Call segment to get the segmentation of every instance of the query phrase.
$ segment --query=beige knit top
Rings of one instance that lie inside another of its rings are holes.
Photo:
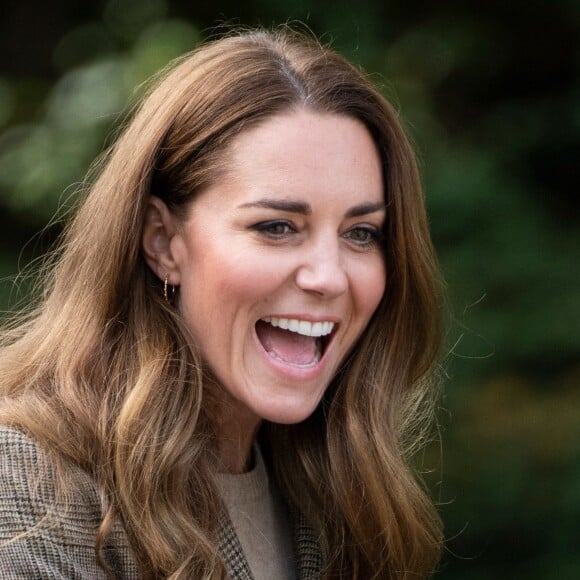
[[[259,447],[254,446],[254,466],[251,471],[241,474],[218,474],[217,479],[218,488],[228,509],[229,515],[255,580],[296,580],[296,565],[292,547],[290,521],[282,500],[273,482],[269,479]]]

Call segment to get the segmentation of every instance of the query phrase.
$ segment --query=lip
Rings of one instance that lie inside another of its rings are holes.
[[[333,350],[334,339],[339,322],[336,317],[317,317],[310,315],[295,315],[276,314],[263,316],[259,320],[269,317],[286,318],[292,318],[314,322],[319,322],[330,321],[335,323],[335,327],[329,336],[329,341],[325,347],[324,352],[322,356],[316,365],[308,367],[299,367],[274,358],[269,355],[262,344],[257,335],[256,329],[254,324],[253,334],[256,347],[261,354],[267,366],[271,366],[276,373],[290,379],[306,381],[316,379],[323,371],[327,365],[329,357],[329,353]]]

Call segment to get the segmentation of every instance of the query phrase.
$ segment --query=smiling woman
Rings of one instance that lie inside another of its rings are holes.
[[[221,386],[236,423],[220,430],[223,436],[229,428],[237,431],[220,439],[235,446],[233,470],[242,470],[261,419],[284,424],[301,422],[313,413],[331,381],[378,306],[385,289],[385,263],[378,240],[385,218],[381,164],[375,144],[362,122],[337,114],[324,114],[299,108],[278,114],[237,136],[224,154],[229,169],[222,176],[199,193],[184,218],[172,214],[160,198],[150,199],[144,233],[144,252],[150,268],[180,288],[179,309],[216,384]],[[325,326],[327,340],[313,337],[312,323],[320,335]],[[218,420],[223,420],[225,412],[220,408]]]
[[[160,77],[96,172],[93,185],[70,225],[37,308],[3,331],[0,371],[0,557],[2,577],[221,578],[413,578],[430,576],[437,564],[441,544],[440,520],[409,466],[410,454],[428,427],[434,391],[429,380],[440,342],[439,284],[414,157],[393,109],[360,72],[331,50],[287,30],[246,32],[209,43],[176,62]]]

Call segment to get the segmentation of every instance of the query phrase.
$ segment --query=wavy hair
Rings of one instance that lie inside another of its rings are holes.
[[[200,358],[178,312],[163,302],[160,282],[147,266],[140,248],[145,209],[150,193],[160,197],[176,215],[184,215],[199,191],[220,177],[226,166],[228,146],[239,133],[275,115],[297,108],[360,119],[373,137],[382,161],[387,212],[384,249],[389,277],[385,294],[367,329],[311,417],[298,425],[263,424],[260,436],[271,460],[273,473],[285,496],[302,511],[319,534],[326,561],[324,577],[410,579],[430,576],[438,563],[442,539],[440,519],[411,465],[411,456],[429,431],[433,413],[434,373],[441,336],[440,281],[429,232],[415,156],[395,111],[365,75],[332,50],[300,34],[285,30],[241,32],[207,43],[175,62],[158,76],[118,138],[93,171],[89,191],[66,230],[56,260],[45,277],[43,297],[25,319],[4,329],[0,354],[0,395],[5,395],[0,420],[23,429],[58,457],[81,466],[95,478],[108,502],[95,547],[99,552],[116,522],[122,522],[145,577],[222,578],[227,573],[215,550],[221,503],[213,481],[215,438],[208,415],[212,395],[205,388]]]

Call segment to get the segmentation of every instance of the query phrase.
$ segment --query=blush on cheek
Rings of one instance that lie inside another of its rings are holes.
[[[273,290],[278,284],[278,280],[276,274],[276,268],[269,268],[262,266],[257,268],[238,264],[230,269],[227,276],[223,278],[220,285],[224,292],[228,292],[235,291],[236,295],[258,298],[267,293],[271,289]]]

